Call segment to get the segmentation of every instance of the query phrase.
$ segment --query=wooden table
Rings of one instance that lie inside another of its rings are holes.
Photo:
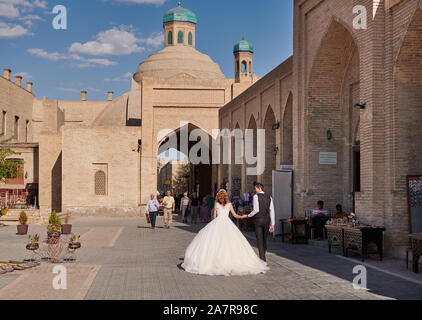
[[[414,273],[418,273],[418,269],[419,259],[422,254],[422,234],[418,233],[420,234],[410,234],[409,237],[410,243],[410,247],[412,251],[413,258],[412,259],[412,269]]]
[[[327,232],[328,248],[330,254],[331,252],[332,246],[337,246],[341,248],[343,255],[345,255],[344,248],[344,226],[332,225],[326,225],[325,227]],[[334,240],[337,243],[333,245]]]
[[[285,232],[284,224],[290,224],[291,228],[291,243],[293,244],[297,243],[297,240],[302,239],[304,240],[305,244],[308,244],[308,220],[304,219],[295,220],[287,219],[282,219],[280,220],[281,224],[282,234],[281,233],[282,238],[282,242],[284,242],[284,237],[289,234]],[[298,230],[298,226],[300,226],[301,225],[305,226],[304,227],[304,235],[299,234]]]
[[[349,251],[353,251],[361,255],[362,262],[364,261],[366,254],[379,254],[380,260],[381,262],[383,258],[383,233],[385,230],[385,228],[375,227],[343,227],[344,236],[343,239],[345,254],[347,257]],[[374,243],[377,247],[377,251],[373,252],[368,252],[368,247],[369,243]]]

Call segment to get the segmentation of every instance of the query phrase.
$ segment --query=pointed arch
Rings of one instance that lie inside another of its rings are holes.
[[[310,173],[307,178],[307,185],[315,187],[317,191],[313,197],[309,197],[309,206],[319,199],[324,197],[328,206],[334,206],[338,203],[342,203],[345,210],[350,211],[354,208],[354,197],[349,196],[354,194],[354,176],[361,173],[354,170],[355,165],[353,145],[355,123],[359,120],[360,114],[359,110],[353,107],[355,103],[360,103],[360,57],[358,45],[350,28],[334,16],[321,41],[317,52],[314,58],[309,78],[307,93],[307,109],[305,141],[306,148],[305,165]],[[318,162],[320,151],[337,153],[337,165],[323,165]],[[329,186],[321,183],[329,175],[335,182]],[[330,130],[332,138],[328,139],[327,134]]]
[[[276,141],[276,131],[273,127],[276,121],[275,114],[271,105],[268,105],[265,116],[263,124],[263,128],[265,131],[265,170],[262,176],[262,182],[265,188],[265,192],[271,195],[272,193],[272,171],[276,169],[276,160],[279,152],[278,147]]]
[[[172,31],[168,31],[167,39],[167,43],[168,45],[172,45],[173,43],[173,33]]]
[[[293,164],[293,95],[291,91],[288,96],[286,104],[284,108],[283,116],[282,121],[282,142],[281,163],[287,163]]]

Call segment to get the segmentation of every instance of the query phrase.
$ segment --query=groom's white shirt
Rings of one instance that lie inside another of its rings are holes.
[[[256,215],[259,211],[259,204],[258,195],[254,195],[253,200],[253,211],[247,216],[250,218],[251,218]],[[275,214],[273,200],[271,196],[270,210],[271,226],[275,226]],[[262,192],[259,194],[264,194],[264,192]]]

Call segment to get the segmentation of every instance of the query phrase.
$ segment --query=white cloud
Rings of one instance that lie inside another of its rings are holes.
[[[141,52],[151,48],[154,49],[162,45],[164,41],[164,36],[162,32],[158,33],[153,33],[149,38],[137,38],[133,29],[132,26],[121,26],[118,28],[115,27],[106,31],[99,33],[95,41],[89,41],[84,43],[76,42],[71,45],[68,52],[80,53],[97,56],[112,55],[128,55],[134,53]]]
[[[145,49],[138,45],[139,41],[131,30],[126,30],[126,26],[121,26],[120,29],[114,28],[99,33],[96,40],[83,43],[76,42],[71,45],[68,51],[100,56],[105,55],[125,55],[143,51]]]
[[[22,76],[23,79],[31,79],[32,77],[32,75],[26,72],[20,72],[15,74],[18,76]]]
[[[18,6],[22,6],[28,8],[40,8],[44,9],[47,8],[47,1],[41,0],[30,0],[32,1],[26,0],[0,0],[0,3],[9,4],[9,5]]]
[[[66,54],[55,52],[50,53],[42,49],[38,48],[27,49],[30,54],[31,54],[44,59],[57,62],[58,61],[66,60],[70,61],[77,62],[77,66],[81,68],[89,67],[97,65],[108,66],[116,65],[119,63],[105,59],[88,59],[77,54]]]
[[[167,1],[165,0],[117,0],[117,2],[135,3],[136,4],[152,4],[161,5],[165,3]]]
[[[107,82],[125,82],[129,80],[133,77],[133,73],[129,72],[126,73],[120,76],[112,78],[105,78],[104,81]]]
[[[28,34],[29,32],[27,29],[20,25],[4,23],[5,22],[0,22],[0,38],[14,38],[22,36]]]
[[[145,43],[146,43],[147,46],[152,48],[155,49],[162,46],[164,42],[164,36],[163,32],[156,32],[158,33],[154,33],[148,38],[141,41]]]
[[[15,18],[19,17],[20,14],[18,9],[11,4],[9,3],[4,3],[0,2],[0,16],[2,17],[11,18]]]
[[[23,23],[27,28],[31,28],[35,20],[44,21],[40,16],[32,13],[35,9],[40,9],[45,10],[47,7],[47,1],[39,0],[0,0],[0,16],[10,20],[10,22],[15,24],[19,21],[23,21]],[[3,24],[2,36],[3,38],[10,37],[15,37],[23,35],[29,32],[27,30],[25,33],[26,28],[22,26],[9,24],[6,28]]]

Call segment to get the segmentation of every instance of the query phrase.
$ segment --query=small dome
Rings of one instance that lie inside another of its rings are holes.
[[[163,23],[173,22],[175,21],[184,22],[188,22],[196,24],[197,23],[197,19],[196,14],[189,10],[185,8],[181,7],[180,1],[178,7],[172,9],[166,12],[163,19]]]
[[[237,43],[234,47],[234,53],[239,52],[249,52],[254,53],[254,49],[253,45],[250,42],[246,41],[242,36],[242,40]]]
[[[140,82],[143,77],[160,78],[169,78],[181,74],[187,74],[195,78],[204,79],[224,79],[225,77],[218,64],[213,61],[208,55],[203,54],[191,47],[187,46],[168,46],[162,50],[149,56],[147,60],[140,64],[137,72],[134,76],[135,81]]]

